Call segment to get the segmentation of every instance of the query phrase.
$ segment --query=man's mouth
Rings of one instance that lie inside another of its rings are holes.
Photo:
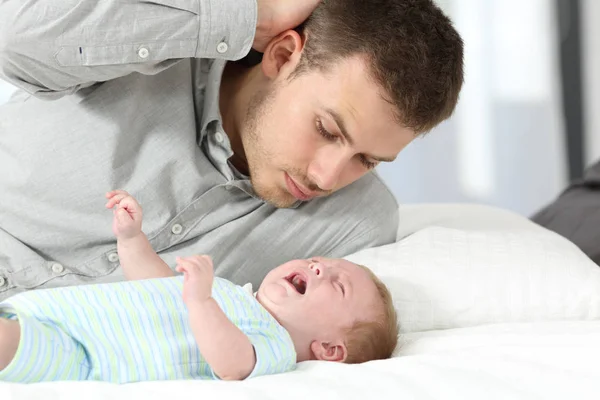
[[[305,277],[298,273],[294,273],[285,278],[295,289],[299,294],[303,295],[306,293],[307,283]]]
[[[286,172],[285,174],[285,179],[288,192],[298,200],[303,201],[308,201],[318,196],[318,193],[299,186]]]

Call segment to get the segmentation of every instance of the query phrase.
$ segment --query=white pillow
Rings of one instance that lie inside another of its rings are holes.
[[[392,293],[403,333],[474,326],[483,324],[548,320],[573,320],[600,319],[600,268],[568,240],[552,232],[544,230],[463,230],[438,227],[429,227],[418,231],[395,244],[365,250],[346,257],[348,260],[368,266],[386,283]]]

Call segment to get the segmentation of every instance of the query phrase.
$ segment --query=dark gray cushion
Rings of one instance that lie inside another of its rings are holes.
[[[583,178],[572,183],[556,200],[534,215],[531,219],[535,222],[565,237],[573,242],[597,264],[600,264],[600,160],[586,170]]]

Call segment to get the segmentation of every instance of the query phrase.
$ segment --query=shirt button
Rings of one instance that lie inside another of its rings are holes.
[[[178,235],[182,233],[183,229],[183,227],[179,224],[174,224],[172,227],[171,232],[176,235]]]
[[[109,262],[114,263],[118,261],[119,259],[118,253],[115,252],[108,254],[108,258]]]
[[[215,138],[218,143],[222,143],[224,139],[223,136],[223,134],[219,132],[216,132],[215,137]]]
[[[143,47],[138,50],[138,56],[143,59],[147,58],[149,55],[149,50],[147,48]]]
[[[57,263],[53,263],[55,264],[52,264],[51,268],[54,273],[59,274],[63,272],[64,271],[64,267],[61,264]]]
[[[221,54],[227,52],[228,48],[228,47],[227,43],[223,42],[220,42],[217,46],[217,52]]]
[[[5,278],[1,277],[0,278],[0,287],[4,286],[6,282]]]
[[[225,189],[228,191],[230,191],[233,187],[233,185],[228,183],[228,184],[225,185]]]

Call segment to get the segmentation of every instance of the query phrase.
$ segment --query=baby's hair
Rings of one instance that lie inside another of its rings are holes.
[[[377,289],[380,298],[382,302],[382,309],[379,315],[374,320],[364,321],[357,321],[348,331],[346,337],[347,357],[345,362],[350,364],[367,362],[367,361],[390,358],[397,345],[399,331],[397,314],[395,310],[390,292],[383,282],[367,267],[360,265],[359,266],[368,272]]]

